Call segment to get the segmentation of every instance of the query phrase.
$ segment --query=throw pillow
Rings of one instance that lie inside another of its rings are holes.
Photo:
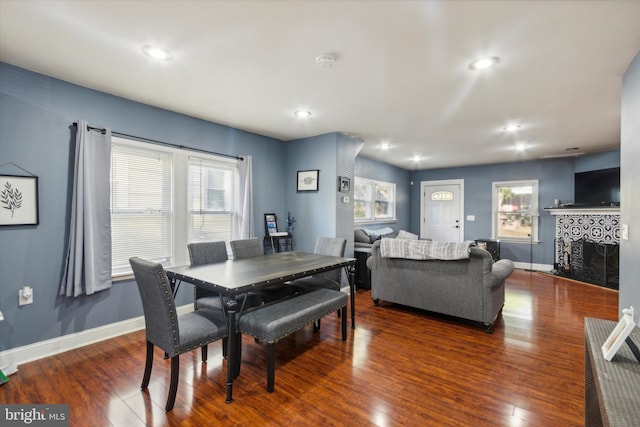
[[[360,229],[355,229],[354,232],[354,241],[357,242],[366,243],[370,243],[370,238],[364,230]]]
[[[398,232],[397,239],[412,240],[418,240],[418,235],[402,230],[401,230]]]

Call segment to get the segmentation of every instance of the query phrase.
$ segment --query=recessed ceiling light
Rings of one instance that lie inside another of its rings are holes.
[[[510,124],[502,128],[503,131],[510,132],[515,132],[522,128],[522,125],[518,124]]]
[[[324,54],[317,57],[316,58],[316,63],[319,69],[326,69],[332,67],[336,60],[334,56],[330,54]]]
[[[516,150],[519,151],[524,151],[528,148],[526,143],[524,142],[518,142],[515,147]]]
[[[415,162],[420,162],[422,159],[421,155],[416,154],[416,155],[413,156],[412,161]]]
[[[294,112],[294,115],[299,118],[307,118],[311,116],[313,114],[309,111],[303,110],[299,110]]]
[[[171,54],[166,50],[161,48],[155,47],[149,45],[145,45],[142,49],[143,53],[148,56],[154,59],[167,61],[172,58]]]
[[[385,151],[390,149],[391,148],[391,144],[387,143],[383,143],[381,144],[380,145],[380,149],[384,150]]]
[[[469,68],[472,70],[480,70],[489,68],[493,66],[499,62],[499,58],[497,57],[483,57],[485,58],[480,58],[475,60],[469,64]]]

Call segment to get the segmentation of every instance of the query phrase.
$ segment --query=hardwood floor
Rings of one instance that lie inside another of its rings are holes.
[[[492,335],[488,335],[477,325],[383,302],[374,308],[369,291],[357,291],[357,329],[349,329],[347,342],[341,341],[340,322],[334,315],[323,318],[321,332],[313,334],[311,325],[276,344],[275,393],[266,393],[266,349],[245,336],[243,343],[242,373],[234,385],[234,403],[225,404],[225,368],[220,343],[209,345],[209,363],[201,364],[199,350],[181,356],[180,382],[174,411],[163,412],[168,390],[170,364],[157,349],[149,390],[140,391],[145,357],[144,330],[19,366],[8,383],[0,387],[0,403],[69,403],[71,426],[260,425],[331,426],[579,426],[583,425],[584,395],[584,316],[617,320],[618,292],[533,272],[516,270],[507,281],[506,305]]]

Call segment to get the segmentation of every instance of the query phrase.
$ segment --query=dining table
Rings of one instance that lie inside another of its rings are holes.
[[[251,291],[285,283],[293,280],[331,270],[343,268],[347,275],[350,291],[351,328],[355,328],[355,258],[342,257],[293,251],[274,253],[260,256],[203,265],[170,267],[165,270],[173,288],[184,282],[217,292],[225,301],[223,305],[228,330],[226,388],[226,403],[232,403],[233,380],[240,374],[241,339],[236,329],[236,318],[243,310],[242,298],[236,298]]]

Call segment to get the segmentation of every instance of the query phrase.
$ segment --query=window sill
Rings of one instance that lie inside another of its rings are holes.
[[[393,218],[395,219],[374,220],[369,220],[355,221],[354,219],[354,225],[359,225],[380,224],[393,224],[397,223],[397,219]]]
[[[532,243],[535,244],[539,244],[542,242],[536,239],[535,238],[532,242],[530,239],[525,240],[517,239],[519,240],[514,239],[504,238],[491,238],[499,240],[501,243],[520,244],[524,244],[528,245]]]
[[[134,273],[126,273],[118,275],[113,275],[112,278],[112,282],[120,282],[134,280],[135,278],[133,274]]]

